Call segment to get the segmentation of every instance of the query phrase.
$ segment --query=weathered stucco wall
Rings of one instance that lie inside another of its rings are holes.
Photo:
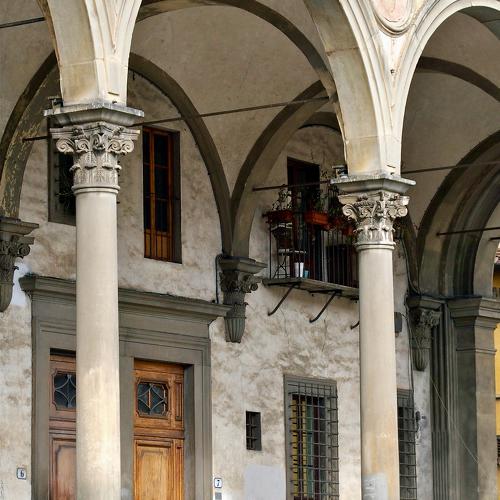
[[[223,500],[283,499],[285,484],[285,455],[283,373],[336,380],[338,389],[340,478],[341,499],[352,500],[360,499],[358,329],[350,326],[357,322],[357,303],[336,298],[320,320],[311,326],[308,321],[323,305],[325,298],[295,290],[275,316],[269,318],[266,311],[278,301],[284,291],[262,287],[248,298],[246,334],[241,345],[229,344],[224,341],[224,325],[221,319],[212,325],[213,439],[214,475],[224,479]],[[168,73],[183,87],[200,112],[292,99],[318,78],[303,56],[279,31],[253,16],[236,9],[209,7],[166,14],[137,25],[132,51],[149,58]],[[206,169],[192,136],[182,121],[167,126],[181,132],[182,198],[182,265],[143,259],[142,204],[142,169],[140,144],[123,162],[118,210],[119,238],[119,286],[211,300],[215,298],[215,257],[222,249],[217,211]],[[10,308],[0,318],[0,449],[10,451],[0,459],[0,500],[30,499],[31,419],[31,337],[29,300],[18,290]],[[23,220],[40,223],[32,251],[23,264],[20,272],[75,279],[75,227],[47,222],[47,143],[35,141],[25,175],[20,215]],[[278,113],[278,109],[207,119],[207,124],[219,151],[230,188],[234,185],[238,170],[263,127]],[[286,157],[290,156],[319,164],[325,169],[343,162],[343,145],[340,135],[326,128],[314,127],[297,132],[271,170],[266,183],[286,183]],[[11,87],[2,96],[1,120],[3,124],[24,86],[50,50],[46,27],[40,24],[32,38],[16,35],[12,40],[30,55],[29,65],[15,65],[15,51],[2,51],[2,63],[23,73],[10,74]],[[129,81],[129,105],[145,110],[148,121],[179,113],[159,91],[137,75]],[[259,193],[259,207],[254,221],[250,247],[252,257],[265,262],[268,257],[268,234],[260,213],[273,203],[276,192]],[[430,426],[421,432],[418,450],[420,499],[431,498]],[[245,410],[262,411],[263,452],[248,452],[245,447]],[[409,388],[407,327],[397,339],[399,386]],[[406,272],[401,254],[395,254],[396,310],[404,312],[402,300],[406,290]],[[427,374],[415,374],[416,406],[429,416]],[[294,9],[286,13],[289,18],[305,18],[303,2],[294,0]],[[28,466],[28,482],[15,479],[15,467]],[[309,17],[302,23],[305,31],[318,41]],[[26,17],[39,15],[29,10],[25,1]],[[271,2],[278,8],[284,8],[278,0]]]
[[[335,299],[321,319],[311,326],[308,321],[323,305],[324,298],[297,291],[293,293],[275,316],[268,318],[267,310],[280,299],[282,290],[261,288],[248,297],[246,334],[240,345],[225,343],[223,321],[217,321],[211,328],[212,341],[213,441],[214,475],[224,479],[223,498],[233,500],[283,498],[285,485],[285,455],[283,373],[336,380],[338,389],[340,479],[341,499],[360,499],[358,329],[350,329],[357,320],[357,304],[345,299]],[[220,236],[217,212],[205,167],[191,135],[183,123],[179,122],[169,127],[181,132],[182,210],[182,265],[143,259],[142,206],[142,168],[140,143],[132,155],[124,160],[118,209],[120,286],[213,300],[215,296],[215,277],[214,258],[220,251]],[[75,278],[75,227],[47,222],[47,148],[45,142],[36,142],[26,170],[21,207],[21,218],[40,224],[32,252],[23,262],[23,271],[65,278]],[[29,498],[29,482],[19,482],[13,475],[17,465],[30,465],[31,367],[29,304],[19,299],[8,311],[2,324],[5,332],[16,332],[16,341],[11,340],[3,354],[6,358],[8,386],[22,385],[21,418],[13,419],[9,411],[0,414],[0,439],[8,440],[20,426],[23,430],[23,440],[16,440],[17,454],[2,462],[0,480],[4,481],[5,498]],[[343,161],[342,141],[338,133],[324,127],[311,127],[297,132],[270,172],[267,183],[286,182],[286,156],[319,163],[324,170]],[[145,110],[149,120],[178,113],[159,91],[137,75],[129,84],[130,104]],[[251,256],[262,261],[268,261],[268,235],[261,214],[274,200],[276,192],[265,192],[259,195],[259,209],[254,221],[251,242]],[[262,411],[263,452],[249,452],[245,446],[245,410]],[[407,338],[403,332],[398,341],[400,387],[408,387],[407,366]],[[396,281],[401,290],[395,297],[404,296],[406,275],[400,255],[397,259]],[[421,437],[425,443],[430,433]],[[424,492],[426,481],[421,481]],[[422,406],[425,396],[422,390]]]

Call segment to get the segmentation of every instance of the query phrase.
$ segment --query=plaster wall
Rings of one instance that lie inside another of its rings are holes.
[[[278,30],[263,20],[243,10],[228,7],[208,6],[166,13],[141,21],[135,28],[131,51],[149,59],[169,74],[181,85],[200,113],[266,104],[291,100],[319,78],[299,49]],[[207,118],[205,121],[219,152],[231,192],[239,170],[251,148],[268,122],[279,112],[279,108]]]
[[[402,148],[402,174],[405,178],[405,170],[424,169],[440,166],[455,165],[482,141],[499,129],[498,113],[500,109],[498,100],[472,84],[457,77],[437,72],[422,72],[417,69],[412,81],[405,112]],[[468,15],[457,13],[445,21],[430,39],[422,55],[460,64],[478,73],[498,86],[500,82],[500,67],[490,63],[498,58],[498,39],[484,26]],[[429,203],[450,170],[436,172],[409,174],[409,178],[416,180],[417,185],[408,192],[411,199],[409,210],[413,221],[418,227]]]
[[[2,132],[18,98],[43,61],[53,50],[46,23],[42,22],[0,30],[0,90],[0,129]],[[30,0],[17,0],[13,2],[0,2],[0,23],[33,18],[43,16],[36,1]]]
[[[285,485],[285,460],[283,382],[283,373],[336,380],[338,389],[339,425],[340,487],[341,499],[360,499],[358,329],[350,329],[357,320],[357,303],[336,298],[318,322],[310,326],[308,319],[316,314],[323,305],[324,298],[295,291],[273,317],[267,318],[267,310],[279,300],[282,290],[261,288],[248,297],[246,333],[241,344],[225,343],[223,320],[216,321],[211,327],[212,349],[213,473],[224,480],[223,495],[224,500],[283,498]],[[143,259],[142,208],[142,168],[140,143],[133,154],[124,159],[118,208],[119,238],[119,286],[211,300],[215,299],[215,277],[214,258],[221,251],[217,212],[206,170],[190,133],[180,121],[170,128],[180,131],[182,183],[182,265]],[[26,464],[30,478],[31,365],[29,300],[19,291],[1,322],[5,343],[1,354],[5,360],[0,376],[5,378],[0,397],[14,403],[16,410],[2,407],[0,415],[0,443],[17,451],[1,461],[0,473],[5,499],[27,500],[30,496],[30,483],[15,479],[15,467]],[[47,222],[47,146],[42,142],[36,142],[27,166],[21,204],[21,219],[40,223],[32,253],[23,262],[22,273],[31,272],[64,278],[75,278],[75,227]],[[338,133],[324,127],[310,127],[297,132],[269,173],[268,183],[286,182],[286,156],[319,163],[324,171],[344,158],[342,141]],[[130,104],[145,110],[149,119],[178,114],[166,97],[138,75],[129,84]],[[254,220],[251,242],[251,256],[266,263],[268,254],[268,234],[260,213],[274,202],[276,192],[264,192],[259,202],[260,209]],[[245,445],[245,410],[262,411],[263,452],[247,451]],[[399,387],[409,387],[407,334],[403,332],[397,341]],[[397,310],[401,310],[405,289],[406,271],[401,254],[395,254],[396,264]],[[415,381],[417,403],[425,407],[425,375],[421,382]],[[429,434],[423,434],[419,454],[427,454]],[[427,474],[420,481],[423,498],[427,498],[424,488],[432,482]],[[19,432],[23,433],[21,439],[13,437]]]

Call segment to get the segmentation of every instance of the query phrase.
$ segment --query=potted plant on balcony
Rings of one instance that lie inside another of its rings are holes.
[[[273,204],[271,209],[263,214],[263,217],[266,217],[269,224],[280,224],[292,222],[293,218],[293,212],[291,206],[291,200],[289,191],[285,189],[281,189],[279,192],[277,201]]]
[[[321,193],[319,190],[316,195],[311,199],[311,203],[309,208],[304,212],[304,221],[308,224],[314,225],[326,230],[328,229],[329,221],[327,206],[328,197]]]

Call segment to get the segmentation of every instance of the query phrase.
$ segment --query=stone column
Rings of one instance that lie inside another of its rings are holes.
[[[496,424],[495,401],[495,360],[494,331],[500,320],[500,301],[478,297],[449,300],[448,305],[454,325],[456,339],[458,420],[454,430],[459,436],[458,452],[460,472],[460,500],[497,500]]]
[[[397,418],[397,399],[392,256],[394,246],[393,237],[393,221],[407,214],[408,197],[402,195],[408,187],[409,181],[395,180],[383,174],[376,176],[341,179],[337,184],[343,194],[339,197],[345,214],[356,223],[356,246],[358,254],[359,276],[360,347],[361,437],[362,499],[367,500],[399,500],[399,464]]]
[[[52,112],[55,122],[63,127],[51,131],[59,151],[73,156],[74,191],[76,198],[77,277],[76,320],[77,346],[77,500],[119,500],[121,496],[119,373],[118,284],[117,267],[117,202],[119,165],[118,157],[133,151],[133,142],[140,132],[124,127],[136,121],[140,112],[111,106],[97,108],[77,106],[69,108],[55,108]]]

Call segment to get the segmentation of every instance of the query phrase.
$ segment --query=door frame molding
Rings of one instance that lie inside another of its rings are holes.
[[[229,307],[200,300],[125,289],[119,289],[120,345],[121,436],[122,452],[122,500],[133,500],[133,419],[135,404],[128,391],[133,387],[134,358],[185,365],[185,413],[186,417],[185,464],[185,500],[211,499],[212,495],[211,373],[209,326],[216,318],[225,316]],[[32,499],[48,498],[49,484],[49,398],[50,350],[76,351],[76,314],[75,299],[76,285],[74,281],[32,275],[28,275],[20,279],[21,288],[31,297],[33,384],[32,462]]]

